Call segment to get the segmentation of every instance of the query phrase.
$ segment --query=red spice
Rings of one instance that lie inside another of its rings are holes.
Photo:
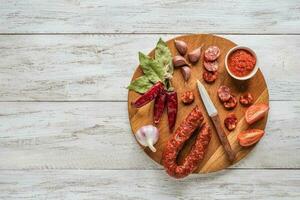
[[[254,56],[248,51],[239,49],[240,50],[237,50],[232,53],[231,54],[228,59],[228,66],[230,71],[235,75],[239,77],[242,77],[247,75],[251,73],[251,72],[254,68],[256,63],[256,60]]]

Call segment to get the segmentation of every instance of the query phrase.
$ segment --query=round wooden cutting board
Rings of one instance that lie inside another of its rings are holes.
[[[239,81],[232,79],[226,71],[224,61],[227,51],[237,45],[231,41],[221,37],[207,34],[199,34],[195,35],[190,35],[182,36],[169,40],[167,44],[171,51],[173,56],[179,55],[174,45],[174,39],[184,40],[188,46],[188,52],[204,44],[202,50],[202,54],[199,62],[191,67],[192,70],[191,77],[187,83],[185,83],[179,69],[175,69],[172,84],[177,92],[178,96],[178,111],[175,130],[195,106],[199,105],[205,117],[205,121],[209,124],[212,130],[212,137],[204,159],[194,173],[205,173],[214,172],[226,168],[244,158],[254,147],[244,148],[238,144],[237,137],[238,133],[249,128],[255,128],[264,129],[267,121],[267,116],[263,119],[251,126],[247,125],[244,116],[246,108],[238,104],[236,108],[230,111],[225,109],[217,97],[217,90],[221,84],[229,87],[234,95],[238,98],[245,92],[249,92],[254,96],[255,102],[254,104],[261,103],[269,104],[269,98],[267,86],[262,73],[259,69],[254,77],[247,81]],[[198,79],[203,83],[219,113],[220,118],[223,127],[228,136],[229,141],[236,155],[236,159],[234,163],[229,162],[221,144],[211,120],[208,116],[202,102],[198,91],[196,87],[196,80]],[[153,111],[154,101],[141,108],[137,109],[131,106],[131,102],[135,101],[140,95],[133,91],[129,91],[128,96],[128,105],[129,119],[133,134],[141,127],[149,124],[153,124]],[[217,80],[212,84],[206,84],[202,77],[203,67],[203,52],[209,45],[216,45],[220,48],[221,54],[218,59],[219,65],[218,73],[219,73]],[[161,164],[162,153],[167,142],[172,133],[170,133],[168,127],[167,115],[166,109],[158,126],[160,137],[155,146],[158,151],[154,153],[147,148],[143,147],[146,154],[159,164]],[[235,130],[230,132],[225,128],[223,122],[226,116],[231,112],[235,113],[238,119],[238,124]],[[180,100],[181,93],[190,90],[195,94],[195,100],[193,104],[189,105],[183,105]],[[190,149],[193,144],[194,136],[187,143],[179,154],[178,162],[180,163],[184,157],[188,154]],[[139,66],[135,72],[132,79],[135,79],[143,74]],[[153,50],[149,55],[153,57]]]

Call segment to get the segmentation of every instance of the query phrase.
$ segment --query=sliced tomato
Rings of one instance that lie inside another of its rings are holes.
[[[261,119],[265,116],[269,109],[269,106],[266,104],[255,104],[257,105],[253,105],[248,108],[245,113],[245,117],[246,121],[248,124],[252,124],[257,121]]]
[[[259,129],[248,129],[250,130],[243,131],[238,134],[237,138],[238,140],[240,145],[245,147],[250,146],[256,143],[261,139],[264,134],[264,131]]]

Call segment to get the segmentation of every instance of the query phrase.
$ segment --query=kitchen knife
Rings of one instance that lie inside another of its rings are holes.
[[[220,119],[218,115],[218,112],[214,105],[205,88],[202,83],[198,80],[197,79],[197,84],[200,95],[208,114],[212,120],[217,132],[219,138],[221,143],[222,144],[227,155],[229,160],[232,162],[233,162],[235,158],[235,154],[231,147],[226,135],[221,125],[221,123]]]

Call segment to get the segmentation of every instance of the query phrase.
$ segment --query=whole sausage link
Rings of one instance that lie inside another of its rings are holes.
[[[184,144],[191,136],[196,129],[200,126],[203,121],[203,116],[198,106],[196,106],[183,122],[180,125],[177,129],[174,134],[169,140],[165,148],[163,153],[162,160],[164,167],[169,175],[176,178],[182,178],[193,172],[197,167],[199,163],[204,157],[205,151],[210,141],[211,135],[210,128],[206,124],[201,127],[200,134],[197,136],[196,141],[191,150],[189,154],[184,160],[183,164],[179,166],[176,162],[176,159],[179,152],[182,148]]]
[[[201,128],[200,132],[197,137],[196,140],[196,141],[191,150],[189,154],[184,160],[183,164],[181,166],[177,166],[177,168],[176,170],[180,171],[182,167],[182,170],[186,172],[183,174],[175,174],[178,176],[175,178],[182,178],[195,171],[199,164],[204,158],[204,156],[206,152],[206,150],[211,139],[211,131],[208,125],[205,123]]]

